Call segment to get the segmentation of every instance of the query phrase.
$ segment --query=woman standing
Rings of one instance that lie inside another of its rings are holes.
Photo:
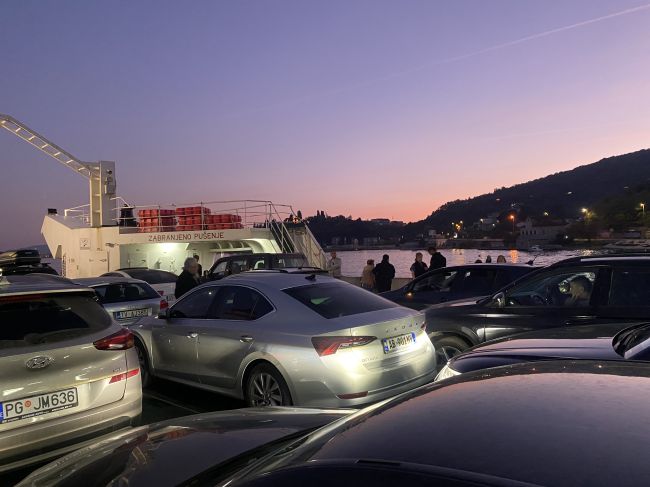
[[[376,285],[374,271],[374,259],[369,259],[366,266],[364,266],[361,277],[361,287],[370,291],[374,291]]]

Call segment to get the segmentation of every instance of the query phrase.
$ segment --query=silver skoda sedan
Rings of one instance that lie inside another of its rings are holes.
[[[0,472],[47,460],[73,450],[90,437],[128,426],[140,415],[142,408],[142,394],[138,358],[133,347],[133,335],[126,329],[115,323],[97,301],[93,291],[62,278],[35,275],[0,277]]]
[[[343,407],[356,406],[380,400],[433,380],[436,369],[434,348],[427,335],[424,314],[403,307],[355,286],[327,276],[311,274],[306,275],[275,272],[248,272],[199,286],[184,296],[157,319],[145,318],[128,327],[134,332],[145,387],[155,376],[245,399],[249,406],[292,405],[319,407]]]

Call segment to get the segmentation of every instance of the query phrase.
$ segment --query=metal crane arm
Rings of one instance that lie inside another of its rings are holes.
[[[18,120],[8,115],[0,113],[0,127],[4,128],[13,133],[34,147],[55,159],[60,163],[88,179],[92,177],[92,167],[98,165],[81,161],[65,150],[50,141]]]

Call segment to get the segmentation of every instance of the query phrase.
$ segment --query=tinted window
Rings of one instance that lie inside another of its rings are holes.
[[[315,284],[297,287],[284,290],[287,294],[327,319],[329,319],[397,307],[398,305],[377,296],[363,289],[341,283],[334,283]]]
[[[609,302],[609,306],[621,306],[650,307],[650,268],[642,268],[638,269],[613,269],[612,274]]]
[[[237,274],[248,270],[248,260],[244,257],[242,258],[234,259],[229,262],[229,274]]]
[[[420,280],[415,281],[413,289],[415,291],[448,291],[457,274],[457,270],[446,270],[432,273],[419,279]]]
[[[159,294],[148,285],[135,283],[129,283],[117,284],[118,283],[104,286],[98,286],[93,288],[97,293],[101,302],[105,304],[160,298]]]
[[[560,269],[540,274],[517,285],[508,292],[506,298],[506,306],[551,306],[584,307],[589,306],[596,275],[595,270],[580,268],[570,270]]]
[[[526,274],[535,269],[531,267],[530,269],[526,268],[514,267],[510,269],[502,269],[497,272],[497,276],[494,285],[494,290],[500,289]]]
[[[273,308],[266,298],[256,291],[249,288],[238,286],[228,286],[220,288],[214,309],[214,317],[227,320],[255,320],[271,312]]]
[[[91,294],[86,293],[82,294],[64,293],[5,297],[0,298],[0,348],[5,349],[45,343],[52,343],[87,335],[106,329],[112,324],[109,316]]]
[[[249,258],[249,268],[252,270],[256,270],[265,269],[266,267],[266,260],[264,256],[258,257],[253,256]]]
[[[175,283],[177,279],[176,275],[170,272],[148,269],[134,269],[126,271],[132,278],[142,280],[150,284]]]
[[[125,277],[121,274],[117,273],[105,273],[100,276],[102,277]]]
[[[194,318],[199,319],[208,317],[208,311],[213,302],[217,292],[217,288],[213,287],[207,287],[192,292],[182,299],[170,309],[170,317],[175,318]]]
[[[304,267],[308,265],[303,256],[299,255],[273,255],[272,258],[272,268],[282,268],[289,267],[287,268]]]
[[[479,268],[467,270],[463,273],[463,278],[459,283],[457,291],[468,293],[488,293],[492,288],[496,275],[496,270],[492,269],[486,269]]]
[[[226,261],[222,261],[216,266],[212,272],[215,274],[217,274],[224,273],[226,270],[228,262]]]

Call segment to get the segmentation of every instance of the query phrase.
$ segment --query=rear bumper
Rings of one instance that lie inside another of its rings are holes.
[[[120,401],[47,422],[10,430],[0,435],[0,473],[53,459],[75,450],[84,442],[103,434],[115,431],[131,425],[133,421],[139,417],[142,411],[142,394],[139,376],[137,380],[130,379],[123,397]]]

